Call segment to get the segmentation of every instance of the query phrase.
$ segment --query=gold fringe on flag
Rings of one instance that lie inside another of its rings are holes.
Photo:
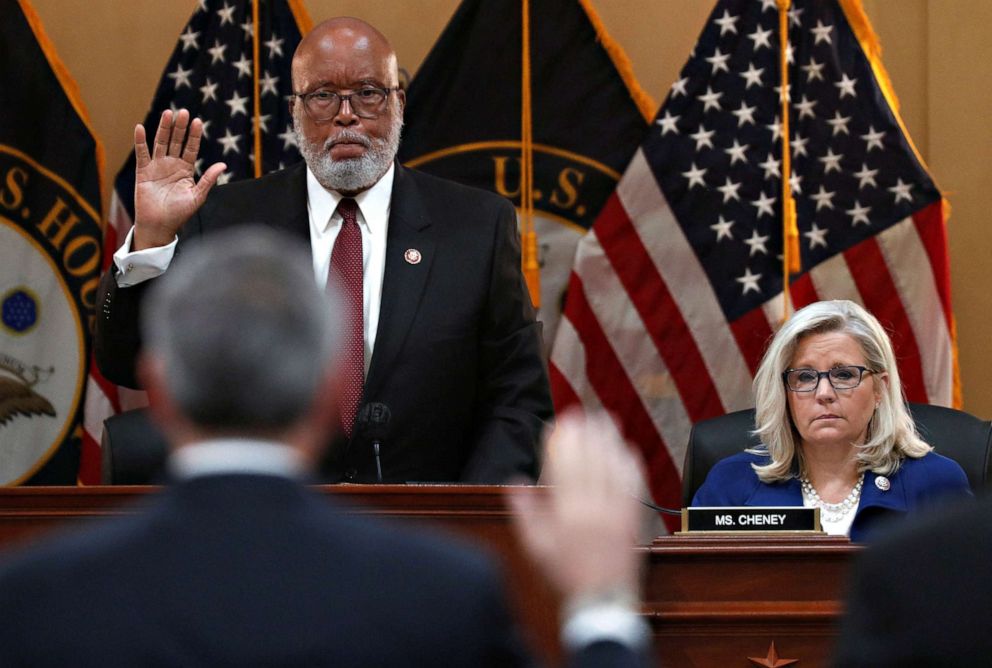
[[[859,43],[861,48],[869,62],[875,78],[892,113],[909,146],[924,169],[929,173],[930,171],[907,129],[899,112],[899,102],[886,69],[881,60],[881,47],[878,37],[870,23],[860,0],[839,0],[840,6]],[[960,375],[956,320],[951,313],[950,330],[953,363],[952,406],[959,409],[963,406],[963,399]],[[942,197],[942,217],[946,225],[951,213],[949,202]]]
[[[100,191],[100,206],[103,213],[108,211],[103,185],[104,181],[105,152],[103,144],[93,127],[86,108],[83,102],[78,85],[61,59],[43,27],[42,21],[28,0],[18,0],[21,9],[36,39],[61,86],[80,119],[88,130],[94,141]],[[107,221],[101,213],[92,208],[89,202],[81,198],[77,201],[94,220],[98,220],[102,231],[105,227]],[[65,182],[59,184],[71,192],[75,192],[74,188]]]
[[[522,68],[521,81],[522,85],[521,120],[521,257],[522,271],[534,306],[540,308],[540,274],[537,250],[537,239],[534,224],[533,169],[533,147],[531,101],[530,25],[529,18],[529,0],[522,0]]]
[[[781,177],[782,183],[783,251],[783,322],[790,316],[790,277],[801,270],[796,208],[791,189],[791,161],[790,132],[790,103],[788,65],[788,11],[791,0],[777,0],[779,15],[781,91],[782,163]]]
[[[650,123],[657,111],[658,106],[653,97],[642,88],[635,77],[632,65],[627,55],[620,44],[613,40],[592,4],[591,0],[579,0],[579,4],[585,12],[595,31],[597,39],[606,51],[625,84],[633,101],[646,121]]]
[[[899,113],[899,101],[896,95],[887,71],[881,61],[882,50],[878,37],[868,19],[860,0],[839,0],[839,4],[859,43],[872,69],[875,79],[879,86],[888,105],[892,111],[901,130],[916,158],[928,173],[930,171],[913,141]]]

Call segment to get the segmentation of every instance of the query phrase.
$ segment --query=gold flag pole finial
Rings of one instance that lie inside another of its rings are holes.
[[[537,238],[534,226],[533,153],[531,92],[530,41],[529,0],[522,0],[522,67],[521,80],[522,84],[521,121],[521,227],[520,231],[521,243],[521,258],[522,270],[534,307],[540,308],[540,273],[537,249]]]
[[[791,275],[799,272],[801,268],[796,208],[791,189],[791,159],[789,111],[790,102],[788,64],[788,12],[791,0],[776,0],[779,13],[781,93],[782,170],[781,174],[782,186],[783,258],[783,323],[789,316],[791,311],[789,288]]]

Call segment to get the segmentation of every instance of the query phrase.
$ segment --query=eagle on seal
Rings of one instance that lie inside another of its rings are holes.
[[[49,401],[34,391],[28,383],[19,378],[11,378],[0,375],[0,426],[4,425],[19,415],[30,417],[40,415],[56,416],[55,409]]]

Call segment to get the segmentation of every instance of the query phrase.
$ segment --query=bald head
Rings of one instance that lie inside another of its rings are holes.
[[[381,85],[392,87],[398,85],[398,67],[395,53],[387,38],[373,26],[359,19],[350,17],[339,17],[326,20],[316,26],[302,39],[295,52],[292,64],[292,73],[294,88],[297,92],[309,91],[328,82],[320,80],[320,73],[332,72],[336,76],[359,76],[355,83],[367,81],[370,76]]]

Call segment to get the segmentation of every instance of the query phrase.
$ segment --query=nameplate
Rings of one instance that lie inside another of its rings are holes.
[[[703,532],[708,533],[746,533],[769,532],[807,533],[822,533],[819,516],[819,508],[793,507],[691,507],[682,509],[682,533]]]

